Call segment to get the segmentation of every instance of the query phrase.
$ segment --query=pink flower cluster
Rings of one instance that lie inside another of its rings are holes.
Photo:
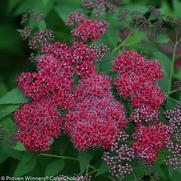
[[[123,106],[115,100],[110,91],[111,81],[107,76],[96,74],[94,61],[102,58],[100,54],[107,51],[106,47],[89,46],[83,43],[85,41],[74,41],[69,47],[66,43],[56,42],[52,44],[47,43],[42,46],[41,51],[36,63],[36,72],[21,73],[17,78],[19,88],[24,91],[24,94],[32,99],[32,101],[23,105],[14,115],[15,120],[17,124],[18,131],[17,135],[19,139],[25,146],[28,150],[41,151],[48,149],[52,139],[60,135],[60,131],[63,127],[67,135],[69,135],[77,148],[83,150],[92,147],[96,147],[109,148],[115,140],[120,129],[126,126],[125,112]],[[74,31],[78,33],[81,39],[87,40],[88,39],[95,40],[99,38],[106,29],[106,23],[103,21],[86,19],[80,14],[75,14],[68,17],[69,24],[74,21],[78,24]],[[80,82],[77,86],[74,80],[74,75],[80,75]],[[64,110],[68,111],[67,115],[61,115],[58,110]]]
[[[126,121],[124,109],[122,105],[114,99],[111,93],[110,88],[111,83],[109,77],[97,74],[93,74],[88,78],[82,80],[80,84],[75,90],[76,104],[72,110],[66,115],[65,127],[66,131],[73,141],[76,147],[80,149],[84,150],[91,147],[98,147],[109,148],[115,140],[120,128],[124,128],[126,125]]]
[[[68,17],[67,22],[67,24],[70,25],[75,25],[75,27],[72,31],[73,36],[79,37],[82,42],[86,42],[88,40],[94,41],[99,39],[106,31],[108,25],[107,24],[105,21],[101,20],[86,19],[81,13],[73,13]]]
[[[133,147],[137,153],[137,154],[151,163],[157,159],[157,152],[164,148],[171,143],[170,133],[170,129],[168,126],[161,123],[157,123],[159,114],[158,110],[164,101],[164,94],[158,85],[157,80],[163,79],[163,74],[160,63],[157,61],[146,61],[143,56],[135,52],[130,50],[126,50],[120,55],[116,59],[113,63],[114,70],[118,72],[119,76],[115,83],[119,92],[121,96],[126,97],[130,96],[132,106],[135,107],[135,111],[132,112],[130,116],[130,120],[136,122],[137,124],[136,130],[133,135],[134,142]],[[148,121],[152,124],[148,125]],[[144,124],[145,124],[149,126],[144,126]]]
[[[157,113],[156,111],[164,101],[164,94],[162,90],[158,86],[156,81],[162,79],[163,77],[163,72],[162,72],[160,63],[157,61],[147,61],[139,54],[138,53],[131,50],[126,50],[120,55],[119,55],[113,63],[113,67],[115,71],[117,71],[120,75],[116,81],[116,85],[118,90],[121,95],[121,96],[126,97],[130,96],[132,105],[138,110],[131,115],[131,119],[137,117],[137,118],[141,118],[147,121],[150,119],[157,117]]]
[[[55,108],[51,106],[48,100],[44,99],[25,104],[18,110],[14,113],[14,119],[16,120],[18,132],[17,131],[17,136],[21,142],[25,145],[26,149],[30,150],[39,151],[43,151],[49,149],[49,147],[50,143],[54,137],[58,137],[60,133],[60,127],[62,124],[62,119]]]
[[[171,139],[168,126],[163,124],[164,123],[161,123],[157,124],[148,126],[144,126],[142,125],[138,127],[137,128],[133,135],[134,141],[133,147],[136,151],[138,155],[145,159],[149,162],[152,163],[152,162],[157,160],[157,152],[164,148],[170,143],[172,142]]]

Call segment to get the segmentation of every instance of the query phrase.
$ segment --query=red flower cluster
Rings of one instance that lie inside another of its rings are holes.
[[[133,145],[133,147],[136,151],[138,155],[145,159],[149,162],[151,163],[156,160],[157,160],[157,152],[164,148],[167,145],[171,142],[172,142],[171,139],[170,134],[168,131],[168,126],[163,124],[164,123],[159,123],[159,124],[147,126],[144,126],[142,125],[138,127],[137,128],[133,135],[133,137],[135,141]]]
[[[80,36],[82,42],[74,41],[70,47],[66,43],[58,42],[51,44],[45,43],[41,49],[41,53],[37,60],[36,64],[37,68],[36,72],[23,73],[17,78],[18,84],[20,89],[24,90],[25,95],[32,98],[32,102],[25,104],[15,113],[14,117],[17,123],[19,140],[25,145],[27,149],[38,151],[46,150],[49,148],[49,144],[52,138],[59,136],[61,128],[64,127],[66,132],[72,139],[76,147],[83,150],[92,147],[101,147],[106,148],[110,147],[115,140],[117,136],[119,129],[126,126],[125,112],[123,106],[115,100],[110,91],[111,83],[110,79],[106,76],[96,74],[94,61],[102,58],[101,51],[105,54],[107,50],[106,47],[102,46],[100,48],[93,45],[89,46],[83,43],[88,39],[94,40],[99,39],[106,29],[107,25],[104,21],[98,20],[85,19],[81,14],[75,14],[68,17],[68,24],[78,23],[73,32],[76,36]],[[74,80],[74,75],[79,75],[81,79],[80,84],[76,87]],[[59,109],[69,111],[67,115],[60,115],[58,112]],[[62,123],[62,119],[65,121]]]
[[[66,115],[65,129],[68,134],[72,139],[77,148],[84,150],[90,147],[99,147],[108,148],[112,145],[116,138],[120,128],[124,128],[126,125],[125,112],[123,106],[115,100],[110,91],[110,79],[106,76],[95,74],[89,78],[82,80],[79,86],[75,89],[76,100],[76,104],[74,108]]]
[[[53,44],[46,44],[42,49],[42,53],[44,54],[40,56],[37,63],[37,72],[29,73],[22,73],[17,79],[19,88],[24,90],[26,96],[32,97],[33,100],[37,100],[43,97],[55,97],[54,100],[56,100],[58,93],[58,97],[66,97],[67,93],[69,93],[73,82],[72,78],[73,74],[77,74],[84,78],[92,74],[95,70],[94,59],[96,55],[95,51],[91,48],[84,44],[76,42],[74,42],[72,46],[68,47],[65,43],[57,42]],[[62,102],[59,98],[56,102]]]
[[[86,19],[81,13],[73,13],[68,17],[67,22],[68,25],[72,25],[76,24],[76,25],[72,32],[73,35],[78,37],[80,38],[82,42],[86,42],[88,40],[94,41],[99,39],[106,31],[108,25],[107,24],[105,21],[101,20]]]
[[[116,81],[116,85],[118,89],[118,90],[123,97],[127,97],[130,96],[131,98],[132,105],[136,108],[138,113],[144,106],[144,111],[142,111],[141,116],[142,118],[146,118],[151,112],[151,114],[157,110],[163,102],[164,100],[164,95],[162,91],[158,86],[156,81],[160,79],[162,79],[163,75],[163,72],[162,72],[160,63],[157,61],[147,61],[139,54],[133,51],[129,50],[126,50],[128,51],[124,51],[121,55],[119,55],[113,63],[113,67],[115,71],[116,71],[121,74],[120,75]],[[135,115],[131,116],[135,118]],[[154,116],[150,116],[154,118],[156,115]]]
[[[46,99],[42,99],[41,101],[36,101],[29,103],[24,104],[21,108],[14,113],[14,117],[16,121],[17,125],[18,133],[17,131],[17,136],[19,139],[25,146],[27,150],[32,149],[30,150],[38,151],[42,150],[40,151],[48,150],[49,148],[50,143],[54,137],[58,137],[60,133],[60,128],[62,124],[62,119],[59,115],[56,109],[52,107]]]

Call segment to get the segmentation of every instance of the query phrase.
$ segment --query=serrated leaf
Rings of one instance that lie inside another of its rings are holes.
[[[15,131],[16,129],[15,130],[16,126],[13,120],[9,117],[8,117],[2,121],[1,124],[3,127],[7,135],[8,135]]]
[[[15,88],[3,96],[0,100],[0,104],[19,104],[23,103],[28,102],[28,100],[18,88]]]
[[[18,109],[20,105],[1,105],[0,108],[0,120],[4,118],[12,113]]]
[[[56,176],[62,169],[63,171],[64,165],[64,160],[57,160],[52,162],[46,167],[45,174],[47,176]]]
[[[35,154],[33,153],[29,153],[25,152],[22,157],[21,161],[18,164],[13,175],[13,176],[17,177],[18,176],[22,176],[28,173],[33,170],[36,165],[37,161],[37,158]]]
[[[80,152],[79,151],[78,156],[80,167],[80,172],[82,175],[87,168],[89,164],[93,157],[93,153],[91,152]]]

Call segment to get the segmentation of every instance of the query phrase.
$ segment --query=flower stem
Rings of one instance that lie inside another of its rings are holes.
[[[181,104],[181,101],[179,101],[171,97],[168,97],[169,99],[178,104]]]
[[[169,92],[171,93],[168,94],[171,94],[181,91],[181,88],[177,88],[179,89],[175,89]]]
[[[50,154],[42,153],[41,152],[40,156],[52,157],[61,159],[65,159],[70,160],[79,161],[77,158],[65,156],[57,155]]]
[[[169,88],[168,95],[172,93],[173,93],[172,90],[172,79],[174,71],[174,65],[176,57],[176,52],[178,44],[181,42],[181,39],[178,40],[178,34],[176,34],[176,40],[174,45],[172,57],[171,66],[170,74],[169,81]]]
[[[134,34],[135,31],[131,31],[133,32],[130,32],[126,38],[120,43],[122,44],[120,44],[112,50],[112,53],[116,52],[117,50],[124,46],[124,45],[129,38],[130,37]]]

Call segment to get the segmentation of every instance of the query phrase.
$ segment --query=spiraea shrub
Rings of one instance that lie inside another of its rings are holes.
[[[31,60],[34,67],[31,71],[21,72],[16,79],[18,87],[13,90],[0,99],[0,104],[5,106],[0,116],[4,120],[0,132],[2,142],[18,153],[24,154],[18,158],[21,160],[14,172],[15,176],[29,175],[44,176],[33,172],[38,166],[38,162],[44,162],[40,169],[45,169],[45,175],[62,175],[79,180],[153,180],[175,180],[174,174],[180,173],[181,161],[181,113],[179,75],[176,62],[178,50],[181,40],[178,17],[165,17],[163,12],[151,6],[142,12],[138,12],[128,9],[126,13],[124,1],[83,1],[81,6],[85,11],[71,12],[62,25],[68,29],[69,41],[60,39],[53,27],[44,26],[47,20],[44,15],[35,11],[30,11],[23,16],[22,23],[26,27],[19,31],[23,39],[27,41],[33,53]],[[13,132],[6,132],[7,122],[14,125]],[[168,46],[172,40],[172,52],[166,52],[163,46]],[[28,160],[30,164],[30,169],[23,169]],[[9,144],[7,137],[15,142]],[[48,163],[52,158],[53,162]]]

